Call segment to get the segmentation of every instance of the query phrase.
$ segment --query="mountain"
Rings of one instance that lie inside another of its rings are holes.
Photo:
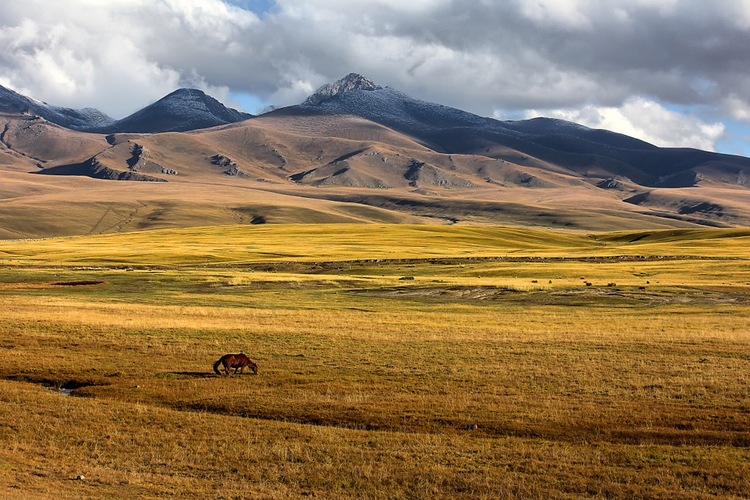
[[[389,87],[382,87],[360,75],[353,73],[336,82],[323,86],[300,105],[278,109],[275,113],[318,115],[353,115],[368,119],[422,139],[426,142],[432,143],[436,133],[449,128],[466,126],[477,127],[494,127],[501,123],[495,120],[480,117],[470,113],[446,106],[416,99]],[[439,144],[430,144],[438,149],[442,149]]]
[[[300,105],[273,111],[287,116],[344,115],[358,116],[386,126],[415,138],[434,150],[449,154],[478,154],[509,161],[518,161],[518,154],[563,167],[578,175],[605,177],[624,177],[645,187],[690,187],[706,177],[718,175],[739,183],[750,177],[750,159],[686,148],[661,148],[637,139],[605,130],[592,129],[567,121],[545,118],[516,121],[502,121],[484,117],[446,106],[420,100],[388,87],[382,87],[357,74],[350,74],[333,84],[325,85]]]
[[[112,118],[98,110],[92,108],[76,109],[54,106],[24,96],[4,87],[0,86],[0,112],[8,114],[22,114],[39,116],[52,123],[74,130],[84,130],[109,126],[114,122]]]
[[[152,104],[121,120],[115,120],[94,108],[74,109],[54,106],[32,99],[0,86],[0,113],[22,115],[39,116],[52,123],[69,129],[97,133],[152,133],[194,130],[233,123],[249,118],[253,116],[227,107],[212,97],[197,89],[179,89]]]
[[[330,99],[345,93],[355,91],[365,91],[382,90],[382,87],[375,84],[371,81],[363,76],[355,73],[351,73],[338,81],[333,83],[324,85],[313,94],[306,99],[303,104],[309,106],[314,105],[318,105]]]
[[[227,107],[212,97],[197,89],[179,89],[148,106],[127,117],[94,130],[104,133],[142,133],[179,132],[200,129],[242,121],[253,116]]]
[[[218,224],[343,222],[496,224],[569,228],[593,231],[628,229],[750,226],[750,159],[690,149],[661,148],[624,135],[548,118],[514,121],[500,121],[417,99],[353,73],[320,89],[302,103],[250,118],[230,112],[201,92],[183,89],[98,133],[78,131],[55,124],[33,109],[46,112],[55,108],[7,91],[0,98],[0,238],[40,237]],[[191,133],[130,133],[189,128]]]

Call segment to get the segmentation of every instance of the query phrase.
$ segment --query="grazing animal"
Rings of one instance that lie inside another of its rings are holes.
[[[224,371],[224,376],[230,376],[230,369],[235,369],[233,374],[242,373],[245,367],[249,366],[253,373],[257,375],[258,369],[257,364],[252,361],[243,353],[238,353],[236,354],[226,354],[214,363],[213,368],[218,375],[222,375],[219,369],[219,365],[223,365]]]

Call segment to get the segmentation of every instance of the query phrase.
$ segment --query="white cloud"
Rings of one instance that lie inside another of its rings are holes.
[[[735,94],[731,94],[725,98],[722,107],[729,115],[733,119],[744,122],[750,123],[750,103],[740,98]]]
[[[40,0],[28,0],[28,12],[35,12],[33,20],[20,10],[12,8],[0,16],[0,41],[6,49],[0,61],[4,75],[3,83],[24,93],[54,104],[76,107],[95,106],[118,118],[124,116],[182,86],[197,86],[220,98],[229,96],[229,87],[207,74],[208,65],[190,64],[189,60],[196,57],[218,60],[214,67],[221,68],[221,60],[216,57],[227,47],[231,53],[233,40],[259,20],[254,14],[226,4],[219,0],[160,0],[155,2],[115,0],[106,3],[83,0],[51,3]]]
[[[696,117],[672,111],[653,101],[639,97],[629,98],[621,107],[597,107],[591,105],[576,109],[545,110],[541,113],[533,110],[526,113],[529,118],[540,115],[572,121],[592,128],[605,129],[631,136],[662,147],[690,147],[713,151],[717,143],[725,133],[725,126],[720,123],[708,123]]]

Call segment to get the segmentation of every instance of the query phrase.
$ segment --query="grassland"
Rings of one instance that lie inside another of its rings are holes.
[[[679,230],[596,234],[492,227],[354,225],[268,226],[214,227],[0,243],[0,496],[11,498],[141,497],[224,498],[356,497],[361,498],[748,498],[750,475],[750,230]],[[241,350],[260,364],[259,376],[216,377],[210,366],[221,354]],[[72,397],[60,395],[59,388],[73,389]]]

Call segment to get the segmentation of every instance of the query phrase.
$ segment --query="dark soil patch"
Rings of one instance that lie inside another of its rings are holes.
[[[0,376],[1,379],[18,382],[37,384],[50,389],[55,389],[71,391],[85,387],[108,385],[104,382],[85,379],[73,379],[53,378],[45,376],[40,376],[29,374],[21,374],[17,375],[12,375]]]
[[[214,378],[218,376],[212,371],[203,371],[199,372],[193,371],[180,371],[178,372],[167,372],[157,375],[158,378],[165,378],[169,379],[176,378]],[[238,376],[242,374],[237,374]]]
[[[447,287],[433,286],[409,286],[372,289],[354,289],[347,292],[356,295],[385,298],[453,303],[464,302],[473,302],[477,303],[501,301],[519,304],[578,306],[595,307],[626,307],[640,306],[644,307],[671,304],[709,304],[713,305],[750,302],[750,296],[745,293],[728,292],[687,288],[676,290],[659,290],[630,287],[618,287],[611,284],[607,286],[592,286],[564,289],[517,290],[512,288],[488,286],[482,287],[454,286]]]
[[[51,284],[54,286],[89,286],[105,284],[107,283],[105,281],[93,280],[77,280],[73,281],[55,282]]]

